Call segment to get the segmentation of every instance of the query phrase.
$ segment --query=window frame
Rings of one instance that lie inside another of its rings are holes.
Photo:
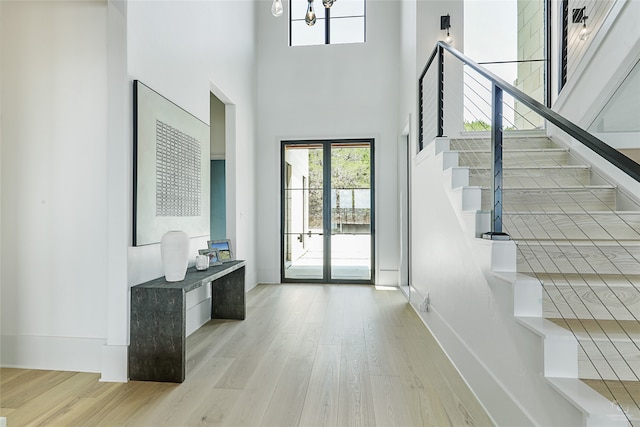
[[[352,15],[335,17],[331,17],[331,8],[325,8],[322,4],[322,0],[314,0],[314,4],[316,1],[320,6],[320,8],[315,10],[316,12],[316,25],[323,21],[324,26],[323,30],[324,34],[324,43],[302,44],[294,44],[293,35],[293,22],[304,21],[304,16],[301,18],[293,18],[293,2],[298,0],[289,0],[289,47],[309,46],[313,46],[337,44],[362,44],[366,43],[367,34],[366,30],[367,0],[362,0],[362,15]],[[355,41],[332,43],[331,40],[331,22],[346,18],[362,18],[362,41]],[[320,17],[320,9],[324,10],[324,15]]]

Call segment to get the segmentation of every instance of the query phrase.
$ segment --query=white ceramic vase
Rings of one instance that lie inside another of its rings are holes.
[[[190,243],[188,235],[182,231],[168,231],[161,239],[161,255],[163,268],[165,275],[165,280],[169,282],[175,282],[184,280],[189,260],[189,249]]]

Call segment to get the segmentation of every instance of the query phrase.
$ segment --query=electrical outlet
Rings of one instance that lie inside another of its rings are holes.
[[[429,294],[427,293],[423,300],[419,305],[419,310],[423,312],[428,312],[429,308]]]

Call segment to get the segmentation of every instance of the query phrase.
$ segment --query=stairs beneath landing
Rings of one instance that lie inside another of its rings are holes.
[[[592,168],[573,159],[569,150],[558,146],[541,132],[505,133],[503,144],[503,228],[518,245],[518,272],[538,278],[543,287],[543,316],[557,325],[571,332],[578,341],[578,375],[584,382],[607,398],[618,403],[631,425],[640,426],[640,294],[640,200],[636,210],[619,210],[618,190],[614,185],[602,184],[603,179],[593,180]],[[486,135],[478,137],[472,133],[450,141],[450,149],[458,152],[459,165],[469,167],[469,185],[482,187],[482,210],[491,210],[491,191],[490,142]]]

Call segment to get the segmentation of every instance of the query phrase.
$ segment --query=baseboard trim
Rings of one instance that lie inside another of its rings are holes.
[[[0,357],[0,366],[16,368],[53,370],[101,373],[102,348],[106,340],[97,338],[55,337],[19,335],[1,335],[0,340],[1,344]]]
[[[382,270],[382,269],[378,271],[378,276],[375,281],[377,286],[398,286],[398,274],[399,274],[397,269],[389,270]]]
[[[128,345],[103,345],[102,350],[102,368],[100,382],[128,382]]]

